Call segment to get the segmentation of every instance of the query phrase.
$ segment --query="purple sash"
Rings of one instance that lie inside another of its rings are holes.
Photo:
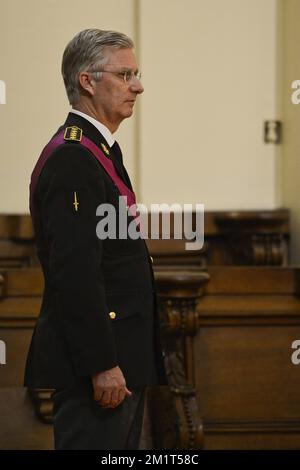
[[[80,144],[87,148],[95,157],[103,167],[117,187],[121,196],[128,198],[126,203],[129,207],[136,204],[135,193],[128,188],[117,173],[112,161],[104,155],[100,148],[88,138],[83,135]],[[30,212],[33,219],[34,213],[34,209],[33,198],[34,194],[40,174],[48,158],[49,158],[56,148],[64,144],[68,145],[64,138],[65,129],[63,129],[55,136],[50,141],[43,150],[35,166],[31,176],[30,189]],[[135,218],[139,215],[137,214],[131,212],[131,215]]]

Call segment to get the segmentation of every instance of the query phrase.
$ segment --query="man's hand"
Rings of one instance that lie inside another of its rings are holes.
[[[92,380],[94,391],[94,398],[98,403],[100,405],[105,408],[114,408],[122,403],[126,396],[131,396],[132,392],[127,389],[125,379],[121,370],[118,366],[103,372],[97,373],[92,376]]]

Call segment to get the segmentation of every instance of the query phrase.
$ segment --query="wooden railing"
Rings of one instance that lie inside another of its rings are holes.
[[[291,362],[293,340],[300,339],[300,269],[287,267],[209,266],[205,269],[198,264],[184,264],[180,255],[171,266],[154,257],[154,269],[159,298],[163,343],[169,386],[153,388],[148,393],[150,415],[149,440],[156,449],[259,449],[266,448],[277,449],[300,448],[300,403],[298,391],[300,387],[300,367]],[[52,447],[50,433],[43,426],[51,421],[51,409],[50,392],[43,390],[35,391],[25,398],[22,386],[25,360],[32,332],[39,310],[43,285],[43,280],[40,268],[25,267],[18,269],[0,269],[0,339],[7,344],[7,364],[0,366],[0,397],[13,396],[11,404],[0,399],[0,406],[12,406],[11,415],[16,417],[16,423],[23,423],[30,413],[29,403],[40,420],[32,426],[32,436],[43,436],[43,442],[25,443],[27,448]],[[8,425],[2,419],[0,426]]]
[[[207,211],[204,215],[204,247],[199,251],[186,251],[185,246],[185,240],[172,239],[172,229],[173,225],[171,217],[171,240],[161,238],[161,231],[158,240],[153,239],[146,240],[152,255],[156,261],[156,265],[194,265],[199,267],[215,265],[261,265],[284,266],[288,265],[290,228],[289,223],[290,214],[287,209],[260,211]],[[0,215],[0,267],[25,267],[38,265],[34,243],[34,235],[30,215]],[[196,227],[194,214],[193,229]]]
[[[176,275],[179,282],[180,274],[171,271],[157,272],[157,280],[160,296],[163,300],[162,323],[167,326],[164,331],[170,382],[169,396],[165,396],[164,402],[158,400],[159,412],[155,417],[158,433],[161,428],[160,441],[157,437],[158,448],[251,449],[283,449],[300,448],[300,403],[298,393],[300,386],[299,367],[291,362],[293,340],[300,339],[300,269],[273,267],[224,267],[209,267],[198,281],[198,293],[194,282],[197,276],[193,271],[184,272],[176,292]],[[184,289],[184,284],[191,286],[189,293]],[[184,399],[183,389],[187,391],[188,399]],[[183,383],[183,388],[175,386]]]

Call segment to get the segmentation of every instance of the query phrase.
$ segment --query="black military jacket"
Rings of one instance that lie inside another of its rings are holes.
[[[118,365],[124,374],[128,387],[166,383],[164,366],[159,334],[159,321],[151,261],[144,239],[112,239],[100,240],[96,234],[96,226],[100,219],[96,215],[96,210],[100,203],[109,203],[118,208],[120,194],[113,181],[90,151],[77,142],[67,142],[56,149],[48,159],[39,177],[34,196],[34,222],[37,250],[44,274],[45,285],[41,310],[33,335],[27,359],[25,375],[25,385],[31,388],[60,388],[72,386],[98,372],[106,370]],[[109,149],[108,144],[95,126],[80,116],[70,113],[63,127],[76,126],[99,147],[102,143]],[[121,154],[110,149],[110,155],[120,176],[130,188],[131,183],[124,167]],[[74,196],[75,191],[78,204],[76,211]]]

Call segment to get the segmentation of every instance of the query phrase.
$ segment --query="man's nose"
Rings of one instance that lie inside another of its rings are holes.
[[[136,77],[134,77],[131,82],[130,85],[130,87],[131,91],[139,94],[143,93],[144,89],[144,88],[140,80]]]

